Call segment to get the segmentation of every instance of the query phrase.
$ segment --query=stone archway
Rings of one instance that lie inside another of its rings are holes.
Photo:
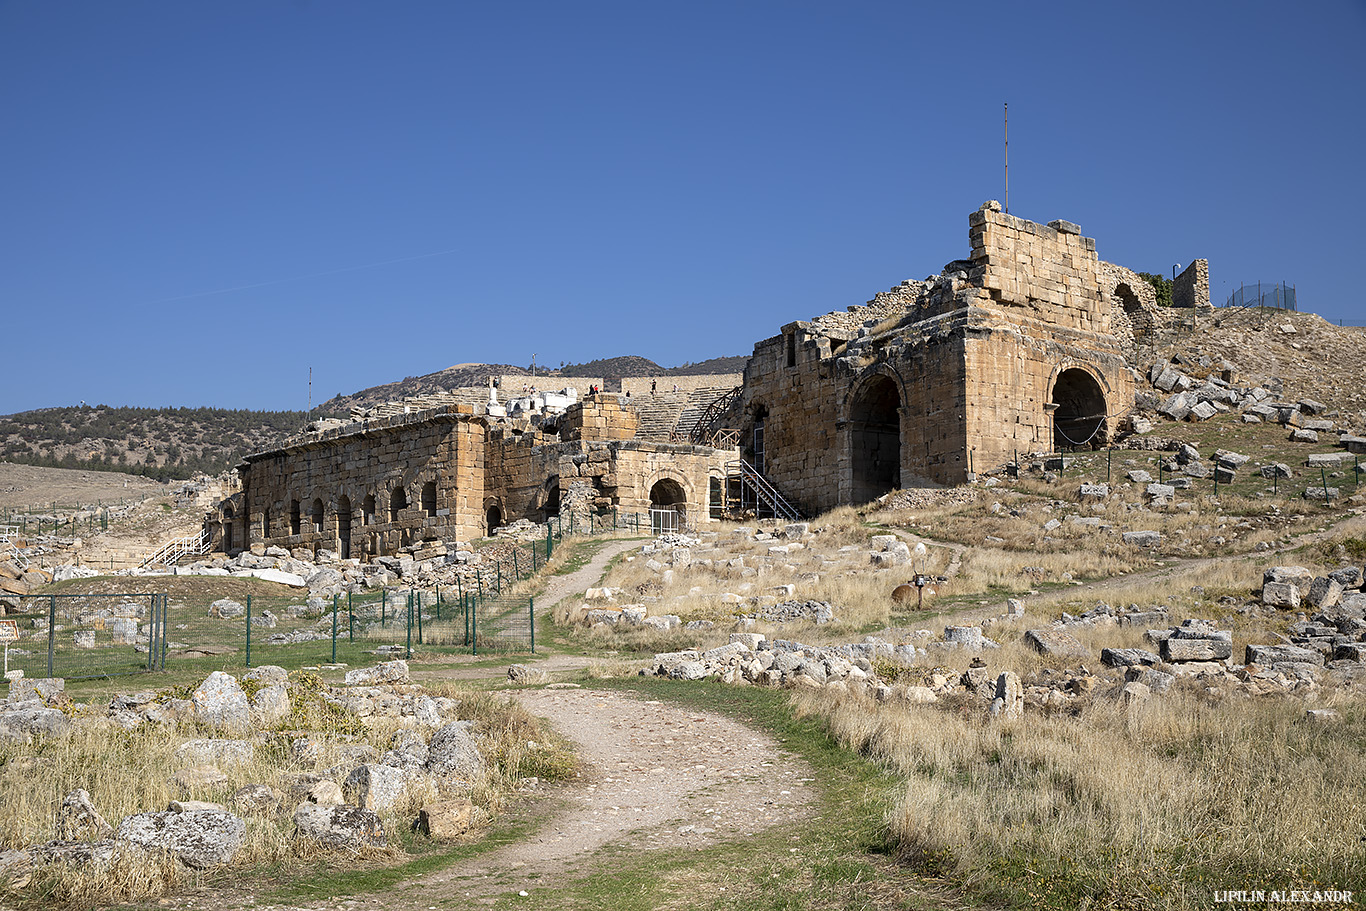
[[[872,377],[858,389],[850,405],[849,418],[851,453],[851,503],[867,503],[900,486],[901,448],[900,410],[902,403],[898,384],[890,377],[880,374]]]
[[[1051,398],[1054,434],[1053,448],[1102,445],[1106,440],[1107,403],[1102,386],[1090,372],[1081,368],[1073,367],[1061,371],[1056,378]]]
[[[488,507],[486,513],[486,536],[491,537],[495,534],[496,530],[503,525],[503,514],[501,508],[495,504]]]
[[[657,515],[672,512],[677,517],[673,527],[664,530],[677,530],[686,526],[687,493],[680,482],[670,477],[663,477],[651,486],[649,494],[653,528],[662,526]],[[671,524],[666,521],[663,525]]]

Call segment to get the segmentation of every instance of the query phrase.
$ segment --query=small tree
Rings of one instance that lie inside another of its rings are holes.
[[[1159,274],[1141,272],[1137,274],[1154,288],[1157,306],[1172,307],[1172,295],[1173,281]]]

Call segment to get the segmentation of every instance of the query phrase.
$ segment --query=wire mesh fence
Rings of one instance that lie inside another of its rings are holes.
[[[1237,291],[1232,292],[1223,307],[1256,307],[1297,311],[1297,297],[1296,288],[1283,282],[1258,282],[1252,283],[1242,283]]]
[[[97,594],[75,595],[50,594],[17,598],[17,609],[9,611],[6,617],[16,638],[5,647],[5,672],[22,671],[25,677],[63,677],[71,679],[125,675],[164,668],[168,612],[165,594]]]
[[[165,669],[166,662],[195,658],[222,659],[225,665],[365,663],[378,656],[411,657],[416,649],[437,653],[535,652],[535,603],[520,585],[539,573],[565,539],[621,532],[651,534],[649,514],[606,511],[568,514],[548,522],[543,539],[495,542],[477,554],[467,553],[451,582],[425,587],[387,587],[324,598],[302,593],[273,596],[249,595],[240,600],[176,597],[160,594],[47,595],[19,597],[4,626],[18,638],[8,644],[8,670],[18,670],[31,677],[99,677]]]

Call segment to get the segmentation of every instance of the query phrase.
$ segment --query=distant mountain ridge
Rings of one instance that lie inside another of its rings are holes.
[[[339,395],[321,404],[318,410],[320,414],[347,415],[352,408],[368,409],[387,402],[399,401],[406,397],[434,394],[461,387],[484,386],[490,376],[507,375],[532,376],[530,368],[499,364],[463,363],[433,373],[375,386],[347,395]],[[612,358],[594,360],[579,364],[569,364],[557,369],[536,368],[537,378],[670,376],[726,374],[742,372],[748,356],[722,357],[666,369],[650,359],[638,356],[620,356]]]

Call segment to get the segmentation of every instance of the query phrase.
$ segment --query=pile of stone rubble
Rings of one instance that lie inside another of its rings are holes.
[[[323,699],[366,723],[379,718],[402,725],[384,753],[364,743],[329,740],[329,735],[290,733],[285,747],[292,770],[279,789],[242,779],[244,769],[261,751],[279,749],[272,739],[287,735],[264,732],[290,716],[295,686],[283,668],[263,666],[242,675],[256,692],[249,699],[237,678],[222,672],[211,673],[186,700],[148,692],[119,695],[103,708],[75,703],[64,693],[64,681],[21,679],[12,683],[8,700],[0,705],[0,743],[27,743],[36,738],[61,737],[80,724],[111,724],[128,729],[155,724],[173,732],[180,725],[220,736],[184,740],[175,753],[178,768],[165,769],[172,783],[185,792],[239,782],[226,805],[184,799],[172,801],[166,810],[130,814],[113,827],[102,817],[88,791],[71,791],[60,805],[53,841],[0,853],[0,870],[15,878],[33,865],[58,861],[104,868],[117,858],[145,851],[168,853],[189,868],[204,868],[231,861],[243,843],[247,816],[288,817],[297,838],[344,851],[387,842],[384,823],[378,814],[398,808],[412,796],[426,799],[413,826],[438,838],[461,834],[477,821],[480,812],[468,798],[470,786],[484,774],[485,763],[468,721],[457,720],[454,700],[433,697],[411,683],[405,661],[395,661],[347,672],[345,685],[324,690]]]

